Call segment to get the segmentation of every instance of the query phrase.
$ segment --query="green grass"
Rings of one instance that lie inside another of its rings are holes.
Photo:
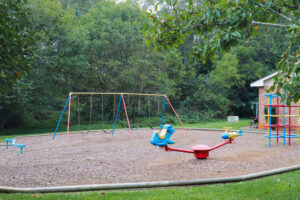
[[[218,129],[222,129],[225,127],[232,127],[233,130],[238,130],[245,126],[249,126],[250,119],[240,119],[240,122],[228,122],[225,120],[217,120],[209,122],[190,124],[185,124],[185,127],[206,128]],[[5,130],[1,133],[0,138],[0,142],[3,142],[7,138],[13,138],[24,135],[50,134],[54,133],[55,128],[47,128],[43,129],[39,128],[40,129],[11,129]],[[108,129],[112,129],[113,125],[112,122],[108,122],[102,123],[101,122],[97,124],[85,125],[81,125],[80,128],[81,131],[86,130],[95,130]],[[133,123],[131,123],[132,127],[137,127],[141,128],[144,127],[148,128],[149,126],[148,118],[142,119],[137,120]],[[117,124],[116,128],[127,128],[127,120],[119,120]],[[66,125],[59,127],[58,133],[66,133]],[[72,132],[80,130],[78,125],[74,125],[70,127],[70,131]],[[170,122],[177,128],[181,127],[179,122],[174,123]],[[151,124],[156,124],[157,118],[151,119]],[[165,120],[166,123],[171,123],[167,120]]]
[[[273,176],[255,180],[245,182],[225,184],[211,185],[192,187],[169,188],[144,190],[122,191],[104,191],[72,193],[60,193],[38,194],[0,194],[0,200],[4,200],[8,199],[12,200],[23,199],[40,199],[49,200],[82,199],[86,200],[105,199],[111,200],[114,199],[148,199],[150,200],[157,199],[161,200],[166,199],[189,199],[222,200],[226,199],[235,200],[254,200],[252,199],[261,200],[273,200],[282,199],[293,200],[300,199],[300,171],[296,171],[280,175]]]
[[[11,129],[2,131],[0,137],[0,142],[4,141],[4,139],[9,138],[14,138],[19,136],[32,135],[52,134],[54,134],[55,128],[47,128],[43,129],[40,128],[36,129]],[[112,129],[112,125],[111,123],[109,124],[103,124],[103,129],[101,126],[102,124],[91,124],[91,126],[89,125],[81,125],[79,130],[79,126],[78,125],[70,126],[70,132],[75,132],[81,130],[81,131],[94,130],[108,129]],[[62,128],[61,126],[56,134],[65,133],[67,129],[65,126],[62,126]]]
[[[222,129],[225,127],[232,127],[233,130],[240,130],[242,127],[249,126],[250,119],[240,119],[239,122],[228,122],[225,120],[218,120],[210,122],[199,123],[195,124],[190,124],[184,125],[187,127],[203,128],[207,128]]]

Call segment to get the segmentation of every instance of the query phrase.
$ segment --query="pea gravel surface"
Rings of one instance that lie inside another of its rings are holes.
[[[210,152],[209,159],[195,159],[192,154],[176,152],[166,152],[162,149],[149,144],[153,129],[143,129],[133,130],[133,139],[131,139],[129,130],[116,130],[113,136],[103,131],[81,132],[70,133],[69,142],[66,141],[66,134],[60,134],[52,141],[52,135],[23,136],[17,138],[17,144],[27,144],[22,156],[19,152],[19,148],[10,146],[6,150],[5,143],[0,143],[0,186],[23,187],[37,187],[94,184],[140,182],[196,179],[222,177],[236,176],[300,164],[300,145],[297,139],[292,140],[291,146],[283,145],[281,140],[277,145],[275,138],[272,142],[272,148],[268,147],[268,139],[264,138],[263,134],[249,133],[237,138],[233,144],[229,144]],[[177,129],[171,138],[175,143],[171,147],[189,149],[193,146],[199,144],[214,146],[224,141],[221,137],[222,131],[189,130],[189,135],[181,129]]]

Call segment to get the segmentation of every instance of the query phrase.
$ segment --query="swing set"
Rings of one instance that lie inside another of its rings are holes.
[[[168,144],[172,144],[176,143],[170,140],[171,135],[174,133],[175,129],[169,124],[163,124],[167,101],[173,112],[182,126],[185,132],[188,134],[187,130],[184,126],[167,96],[164,94],[154,94],[132,93],[116,93],[94,92],[70,92],[62,112],[54,133],[53,136],[53,140],[54,140],[66,108],[68,106],[67,136],[67,144],[69,140],[70,117],[71,113],[71,103],[72,95],[77,95],[78,116],[79,126],[80,127],[79,97],[79,95],[90,95],[90,100],[89,130],[90,132],[93,106],[93,95],[101,95],[102,99],[101,103],[102,109],[101,113],[102,115],[102,124],[104,120],[103,119],[104,105],[103,100],[105,95],[114,95],[114,111],[115,109],[115,96],[119,96],[118,106],[117,108],[116,115],[113,114],[113,125],[111,133],[114,134],[118,118],[120,112],[121,104],[123,104],[124,112],[126,117],[127,123],[131,138],[133,138],[132,130],[126,106],[126,102],[124,96],[127,96],[127,102],[129,105],[129,96],[139,96],[139,103],[138,107],[140,113],[140,97],[150,97],[152,96],[157,97],[164,97],[163,106],[160,127],[160,132],[154,131],[152,135],[150,143],[155,146],[158,146],[162,148],[166,151],[174,151],[186,153],[193,153],[195,158],[202,159],[209,157],[209,152],[216,149],[221,147],[227,144],[231,144],[237,136],[242,136],[242,131],[234,132],[230,132],[230,128],[226,128],[226,132],[222,134],[222,138],[226,140],[224,142],[213,147],[211,147],[202,144],[193,146],[190,150],[174,148],[168,146]],[[150,104],[150,98],[149,99],[149,108],[148,106],[149,120],[150,118],[150,113],[151,109]]]
[[[91,129],[92,118],[93,106],[93,95],[102,95],[101,103],[102,111],[101,109],[102,121],[102,127],[103,129],[104,115],[104,96],[114,96],[113,121],[113,126],[111,132],[113,136],[116,126],[120,112],[121,104],[123,105],[124,111],[126,118],[127,123],[131,138],[133,138],[132,130],[127,110],[126,102],[124,97],[127,96],[127,104],[129,104],[129,96],[139,96],[138,105],[138,115],[140,115],[141,105],[141,97],[149,97],[148,106],[148,111],[149,123],[150,121],[150,114],[151,110],[150,103],[150,97],[154,97],[158,98],[161,97],[164,99],[163,101],[161,121],[161,126],[163,125],[166,106],[167,101],[173,112],[182,126],[185,132],[188,133],[186,128],[184,126],[167,96],[164,94],[154,94],[132,93],[127,93],[105,92],[70,92],[67,99],[57,125],[55,131],[53,135],[53,140],[54,140],[58,129],[65,111],[68,105],[68,110],[67,133],[67,142],[69,141],[70,123],[71,108],[72,96],[77,95],[77,105],[78,117],[79,131],[80,129],[80,111],[79,106],[80,96],[89,95],[90,97],[90,105],[89,124],[89,128],[88,133]],[[115,96],[119,96],[118,106],[115,114]],[[102,130],[105,132],[110,133],[110,131]],[[158,109],[159,107],[159,100],[158,103]],[[151,127],[151,124],[148,125]]]

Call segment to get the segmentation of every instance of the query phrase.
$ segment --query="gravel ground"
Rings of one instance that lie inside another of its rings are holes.
[[[113,136],[102,131],[86,133],[71,133],[69,143],[66,142],[66,134],[57,135],[55,140],[52,140],[52,135],[30,136],[17,138],[17,143],[27,145],[23,155],[19,155],[19,149],[12,147],[5,149],[4,142],[0,144],[0,186],[27,187],[71,185],[136,182],[194,179],[234,176],[241,175],[300,164],[300,145],[295,138],[290,146],[283,146],[281,142],[277,144],[274,138],[271,149],[268,145],[268,140],[261,134],[250,133],[236,139],[235,144],[229,144],[210,152],[210,157],[206,159],[195,159],[192,154],[173,152],[166,152],[159,148],[151,145],[149,141],[152,133],[150,129],[133,130],[134,139],[130,139],[129,130],[117,130]],[[205,144],[209,146],[213,146],[223,142],[220,131],[202,131],[190,130],[188,136],[182,129],[177,129],[171,138],[176,143],[171,147],[188,149],[197,144]]]

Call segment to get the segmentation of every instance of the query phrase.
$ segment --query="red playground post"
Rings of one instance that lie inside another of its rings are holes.
[[[129,120],[126,107],[124,98],[123,94],[121,94],[124,108],[125,113],[127,120],[128,125],[130,134],[131,136],[132,139],[133,137],[133,135],[131,129]]]

